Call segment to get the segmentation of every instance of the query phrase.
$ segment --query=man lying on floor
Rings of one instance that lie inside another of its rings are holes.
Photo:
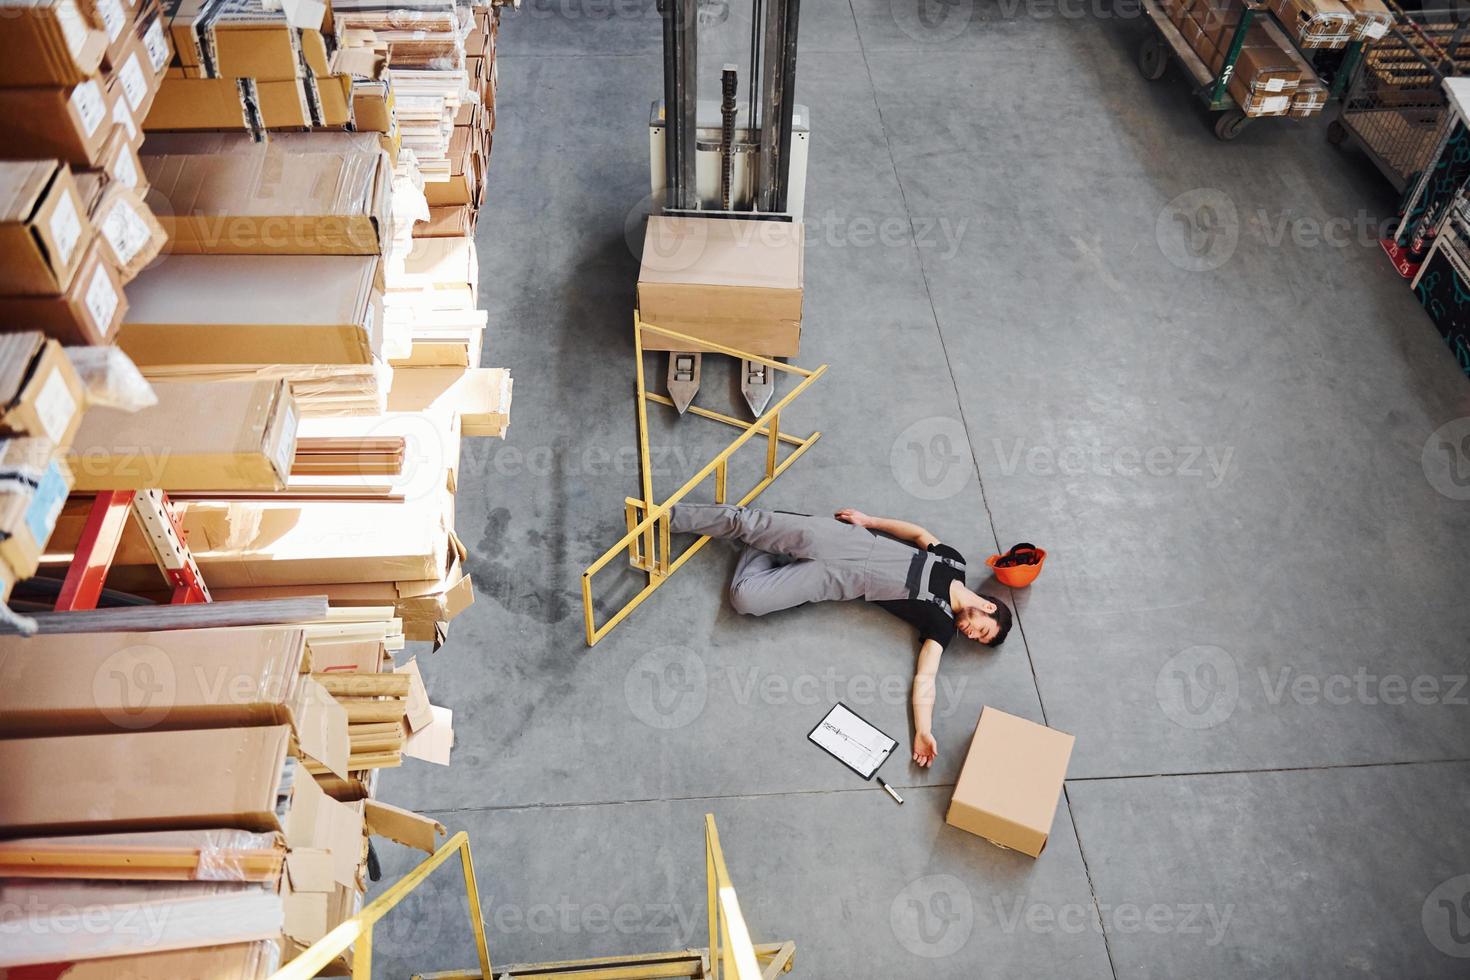
[[[747,545],[738,562],[730,590],[731,605],[738,613],[759,616],[813,602],[862,599],[875,604],[919,628],[921,642],[912,695],[914,721],[913,760],[921,766],[929,766],[938,752],[932,729],[935,678],[942,654],[957,631],[986,646],[998,646],[1010,631],[1012,612],[996,598],[971,591],[964,583],[965,561],[961,554],[918,525],[899,520],[871,517],[851,508],[838,511],[834,519],[724,505],[675,504],[670,517],[670,531],[737,540]]]

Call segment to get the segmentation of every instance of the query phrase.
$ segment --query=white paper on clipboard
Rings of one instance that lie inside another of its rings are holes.
[[[895,740],[870,724],[839,702],[809,734],[809,739],[851,768],[865,779],[870,779],[898,744]]]

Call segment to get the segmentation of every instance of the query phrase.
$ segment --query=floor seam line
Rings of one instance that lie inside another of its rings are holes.
[[[913,251],[919,269],[936,334],[955,398],[956,407],[972,459],[972,466],[996,553],[1001,550],[993,512],[989,503],[975,445],[943,331],[934,302],[930,281],[921,251],[916,244],[918,240],[902,179],[899,173],[871,70],[865,43],[849,0],[849,10],[853,15],[858,44],[885,147],[910,229]],[[1011,609],[1015,627],[1019,633],[1030,671],[1043,723],[1049,726],[1049,720],[1021,614],[1011,591]]]
[[[1102,915],[1100,901],[1083,844],[1068,789],[1064,782],[1062,793],[1066,806],[1068,815],[1089,889],[1103,942],[1105,952],[1113,979],[1117,980],[1118,975],[1112,952],[1105,919]]]
[[[568,801],[453,807],[420,810],[425,813],[461,813],[527,810],[584,808],[652,803],[671,803],[807,796],[838,795],[869,792],[882,793],[881,789],[866,785],[861,787],[782,791],[762,793],[702,794],[673,797],[654,797],[620,800]],[[1429,765],[1450,765],[1470,763],[1468,758],[1332,764],[1319,766],[1273,767],[1128,774],[1109,776],[1065,777],[1064,788],[1070,784],[1114,781],[1303,772],[1329,771]],[[955,782],[912,784],[890,783],[898,790],[913,792],[955,788]]]

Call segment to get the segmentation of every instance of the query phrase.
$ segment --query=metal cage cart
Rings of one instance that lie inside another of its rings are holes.
[[[1442,82],[1446,78],[1470,73],[1470,24],[1456,11],[1430,11],[1407,14],[1394,6],[1395,22],[1386,36],[1367,43],[1358,68],[1336,116],[1329,125],[1327,137],[1334,145],[1356,145],[1375,165],[1399,193],[1405,191],[1412,177],[1422,171],[1435,157],[1448,107]]]
[[[1138,65],[1144,77],[1152,82],[1161,79],[1167,70],[1170,57],[1177,60],[1196,85],[1195,92],[1210,111],[1218,113],[1214,126],[1215,135],[1224,142],[1235,139],[1254,118],[1247,115],[1228,89],[1249,29],[1255,23],[1264,23],[1270,28],[1277,27],[1274,16],[1262,0],[1245,0],[1239,22],[1225,53],[1220,71],[1216,74],[1191,47],[1179,29],[1169,18],[1158,0],[1141,0],[1143,10],[1156,30],[1142,42],[1138,55]],[[1328,98],[1333,99],[1340,95],[1357,62],[1363,41],[1350,41],[1343,50],[1343,63],[1333,74]],[[1309,62],[1311,52],[1299,52]]]

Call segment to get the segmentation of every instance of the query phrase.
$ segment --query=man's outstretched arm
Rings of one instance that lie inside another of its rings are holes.
[[[937,755],[937,744],[932,733],[932,719],[935,700],[937,672],[944,648],[936,640],[926,639],[921,646],[912,689],[912,703],[914,719],[913,761],[923,768],[929,766]]]
[[[899,539],[911,542],[923,549],[940,542],[938,538],[921,526],[905,521],[889,518],[873,517],[851,508],[845,508],[834,514],[837,520],[884,533]]]

